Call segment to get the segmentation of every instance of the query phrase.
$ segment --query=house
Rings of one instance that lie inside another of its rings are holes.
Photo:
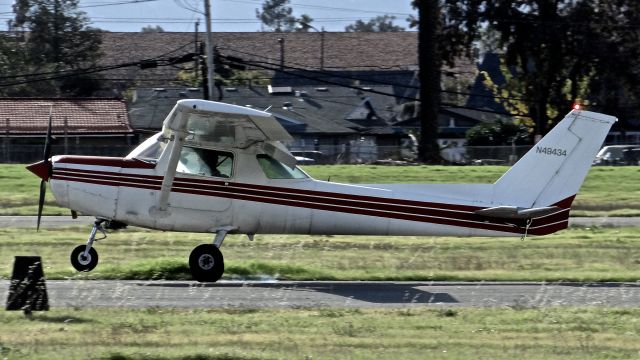
[[[409,138],[401,128],[390,126],[390,121],[394,118],[397,101],[391,86],[364,87],[357,89],[338,86],[270,86],[234,87],[222,87],[223,102],[267,111],[273,114],[294,139],[288,146],[292,151],[314,151],[324,153],[325,161],[366,162],[387,158],[399,158],[398,149]],[[163,119],[176,101],[182,98],[201,98],[201,90],[194,88],[154,88],[150,89],[137,89],[134,93],[130,107],[130,115],[133,128],[156,131],[161,128]]]
[[[213,34],[214,44],[222,54],[239,58],[248,61],[255,61],[278,68],[282,65],[285,72],[276,71],[281,75],[292,72],[296,69],[302,69],[322,71],[365,71],[389,74],[394,71],[415,72],[418,68],[418,38],[416,32],[356,33],[327,32],[323,33],[222,32]],[[129,33],[112,32],[103,32],[101,50],[103,54],[101,65],[114,65],[150,59],[177,57],[198,51],[195,41],[203,41],[204,35],[191,32]],[[118,95],[135,85],[141,87],[152,87],[185,86],[176,78],[181,67],[173,66],[164,66],[141,69],[135,65],[102,72],[109,85],[108,91],[114,91]],[[253,69],[258,70],[263,69],[254,65]],[[271,77],[275,71],[267,71]]]
[[[138,140],[130,125],[126,104],[122,99],[86,98],[0,98],[0,132],[3,137],[0,154],[0,162],[14,162],[23,163],[41,160],[49,116],[51,115],[53,142],[52,154],[76,154],[124,156]]]

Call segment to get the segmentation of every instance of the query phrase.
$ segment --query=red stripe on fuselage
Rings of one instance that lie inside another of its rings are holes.
[[[155,168],[155,164],[142,161],[137,159],[133,159],[110,157],[88,156],[72,156],[66,155],[57,159],[56,163],[67,164],[75,164],[99,166],[115,167],[133,169],[151,169]]]
[[[186,194],[221,197],[233,199],[354,214],[463,227],[515,233],[524,233],[525,220],[507,219],[500,223],[472,213],[483,208],[473,206],[415,201],[415,200],[398,199],[299,189],[286,188],[215,180],[199,179],[176,176],[171,191]],[[95,170],[54,168],[53,179],[89,183],[107,186],[118,186],[156,190],[160,190],[162,176],[121,173]],[[533,221],[527,233],[534,235],[543,235],[564,229],[568,226],[568,209],[564,209]],[[571,201],[569,198],[559,203],[565,204]]]

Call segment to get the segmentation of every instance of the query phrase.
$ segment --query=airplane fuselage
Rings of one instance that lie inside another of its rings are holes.
[[[269,179],[257,163],[255,152],[234,151],[234,161],[244,165],[234,167],[234,174],[229,178],[178,173],[174,179],[166,211],[155,211],[164,174],[164,159],[151,163],[135,159],[65,156],[54,158],[51,187],[58,203],[62,206],[84,213],[133,225],[161,230],[211,233],[222,227],[227,227],[238,233],[251,234],[336,234],[359,235],[432,235],[455,236],[515,236],[524,233],[525,223],[516,219],[494,220],[475,214],[477,210],[495,205],[482,199],[491,199],[491,184],[461,185],[350,185],[316,180],[309,177],[294,179]],[[567,227],[569,207],[556,213],[539,219],[529,227],[528,233],[534,235],[548,234]]]
[[[71,264],[77,271],[91,271],[98,264],[98,255],[93,245],[97,233],[117,226],[117,222],[160,230],[214,233],[213,243],[195,246],[189,257],[189,269],[197,281],[217,281],[224,273],[224,260],[220,247],[228,233],[259,234],[279,234],[492,236],[545,235],[567,228],[571,204],[588,172],[594,157],[615,118],[607,115],[575,110],[571,112],[499,179],[493,184],[350,185],[314,180],[296,166],[296,159],[283,144],[294,140],[271,114],[244,107],[200,100],[180,100],[164,121],[162,131],[146,140],[124,158],[77,156],[56,156],[49,158],[52,128],[50,115],[43,161],[27,167],[41,178],[38,217],[39,226],[48,181],[59,205],[97,217],[86,244],[78,246],[71,252]]]

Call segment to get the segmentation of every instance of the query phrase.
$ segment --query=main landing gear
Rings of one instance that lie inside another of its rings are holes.
[[[229,227],[218,230],[216,233],[213,244],[202,244],[194,248],[189,257],[189,265],[191,273],[194,279],[200,282],[215,282],[221,278],[224,272],[224,260],[220,248],[226,236],[233,228]],[[127,225],[117,222],[98,218],[95,222],[86,244],[77,246],[72,252],[70,258],[72,266],[78,271],[88,272],[94,269],[98,263],[98,253],[93,247],[93,242],[107,238],[106,229],[116,230]],[[103,237],[95,238],[99,231]]]
[[[200,282],[215,282],[221,278],[224,272],[224,261],[223,256],[219,248],[222,244],[229,230],[225,229],[217,231],[213,244],[202,244],[193,249],[189,258],[189,265],[191,273],[194,279]]]

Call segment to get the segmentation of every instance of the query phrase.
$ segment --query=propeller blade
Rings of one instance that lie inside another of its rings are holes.
[[[46,161],[50,156],[51,145],[52,133],[52,108],[51,106],[48,119],[48,123],[46,137],[45,142],[44,155]]]
[[[50,177],[52,170],[51,163],[49,159],[51,155],[52,140],[52,116],[53,106],[51,106],[48,121],[47,131],[46,135],[44,151],[44,159],[43,159],[48,165],[48,173],[49,177]]]
[[[38,204],[37,227],[37,231],[39,231],[45,198],[46,192],[46,183],[52,174],[52,165],[50,159],[51,154],[52,138],[52,119],[53,105],[51,105],[49,114],[47,130],[44,149],[44,159],[43,161],[46,166],[46,177],[42,177],[40,185],[39,200]]]
[[[43,209],[44,204],[45,200],[46,190],[46,181],[43,179],[40,184],[40,190],[38,207],[37,224],[37,231],[39,231]]]

